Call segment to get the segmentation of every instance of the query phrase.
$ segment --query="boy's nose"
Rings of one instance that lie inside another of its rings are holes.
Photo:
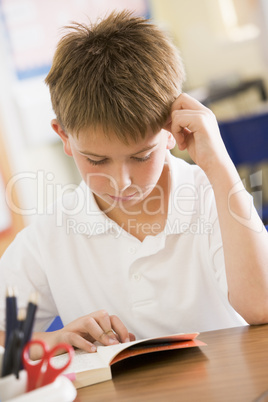
[[[116,189],[119,193],[123,191],[128,187],[131,185],[132,181],[129,170],[128,170],[127,166],[123,165],[119,165],[121,166],[117,166],[114,170],[114,173],[113,178],[115,182]]]

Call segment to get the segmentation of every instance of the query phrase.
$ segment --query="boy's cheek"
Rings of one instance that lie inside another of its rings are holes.
[[[92,176],[86,175],[84,178],[84,180],[88,186],[92,191],[101,193],[109,188],[111,188],[111,180],[107,179],[109,178],[104,178],[100,176],[99,177],[95,176],[94,177]]]

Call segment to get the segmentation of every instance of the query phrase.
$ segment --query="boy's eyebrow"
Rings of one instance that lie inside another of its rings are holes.
[[[143,152],[145,152],[152,149],[153,148],[157,146],[157,144],[154,144],[143,148],[142,150],[138,151],[136,153],[130,154],[133,156]]]
[[[79,153],[84,155],[88,155],[102,158],[107,158],[107,156],[106,155],[102,155],[96,154],[92,152],[84,151],[80,151],[78,150]],[[152,149],[153,148],[158,144],[152,144],[154,145],[147,146],[140,150],[130,155],[133,156],[139,154],[143,152],[145,152]]]

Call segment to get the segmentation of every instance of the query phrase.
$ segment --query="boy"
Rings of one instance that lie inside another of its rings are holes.
[[[140,338],[176,332],[203,331],[247,324],[268,323],[268,259],[267,234],[243,186],[222,142],[216,120],[212,112],[188,95],[180,93],[184,75],[182,63],[175,48],[158,28],[144,19],[131,16],[128,12],[112,14],[98,24],[88,27],[75,24],[58,45],[51,70],[46,79],[56,117],[52,122],[52,127],[62,140],[66,154],[73,157],[83,179],[76,191],[66,196],[52,207],[46,216],[39,216],[35,223],[20,233],[2,258],[0,265],[0,313],[2,344],[4,340],[4,304],[6,285],[17,285],[20,304],[25,305],[31,290],[38,290],[40,298],[34,337],[42,337],[52,346],[62,340],[90,352],[95,350],[93,343],[96,339],[105,345]],[[196,165],[191,165],[169,154],[176,141],[181,150],[187,149]],[[65,328],[51,333],[42,332],[59,313]]]

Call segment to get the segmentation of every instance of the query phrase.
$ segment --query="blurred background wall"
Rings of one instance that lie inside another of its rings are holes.
[[[51,109],[48,91],[43,81],[49,69],[56,44],[62,34],[61,27],[73,21],[86,22],[88,17],[93,20],[111,10],[127,8],[133,10],[136,14],[148,16],[163,29],[167,31],[180,50],[184,61],[187,75],[184,90],[209,106],[215,113],[219,121],[224,121],[254,114],[268,112],[266,97],[268,82],[268,0],[108,0],[45,0],[0,0],[0,192],[0,255],[19,229],[33,221],[37,213],[42,213],[48,204],[63,193],[70,190],[81,181],[73,163],[63,152],[61,143],[50,127],[50,121],[54,116]],[[189,160],[187,153],[180,153],[175,149],[174,154]]]

